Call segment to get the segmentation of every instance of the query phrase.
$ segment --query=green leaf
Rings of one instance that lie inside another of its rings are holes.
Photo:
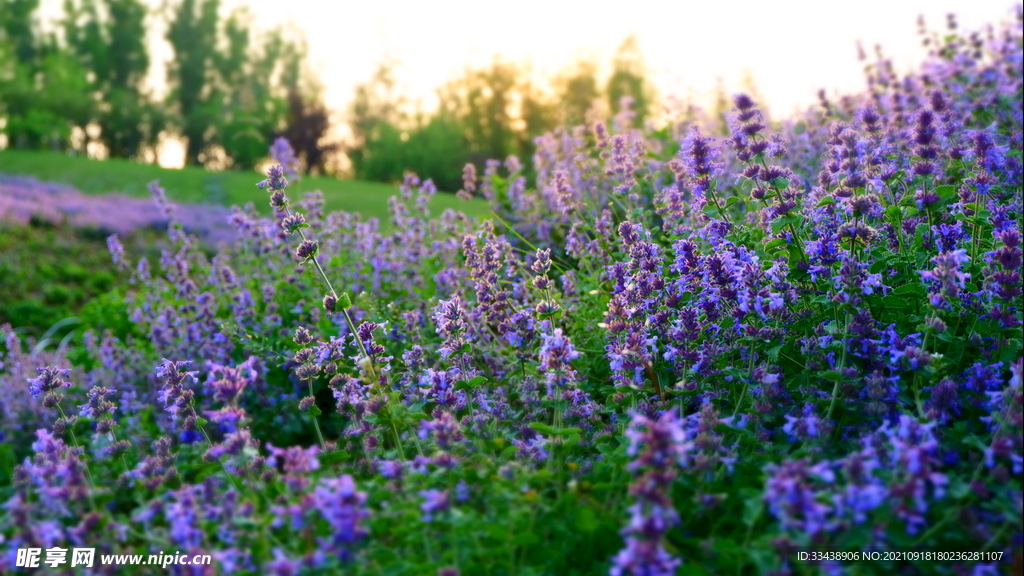
[[[13,472],[16,465],[16,459],[13,446],[5,443],[0,443],[0,485],[4,485],[9,484],[13,476]]]
[[[743,549],[734,541],[730,539],[715,539],[712,549],[720,553],[731,555],[738,555]]]
[[[892,290],[890,294],[902,296],[912,296],[922,298],[927,297],[928,293],[927,289],[919,283],[912,283],[899,286]]]
[[[957,186],[951,185],[942,185],[935,188],[935,193],[940,197],[942,206],[943,205],[959,200]]]
[[[795,225],[800,222],[799,216],[792,214],[790,214],[777,219],[772,222],[772,228],[773,232],[777,233],[788,226]]]
[[[308,409],[308,412],[311,417],[315,418],[321,415],[322,411],[314,404]]]
[[[529,427],[545,435],[552,436],[557,436],[557,430],[551,426],[541,423],[534,422],[529,424]]]
[[[972,492],[970,485],[960,479],[954,479],[950,484],[948,492],[953,498],[960,499]]]
[[[350,296],[347,292],[343,292],[338,296],[338,300],[337,305],[340,309],[345,310],[351,307],[352,304]]]
[[[533,532],[521,532],[514,537],[512,541],[513,545],[527,547],[535,545],[540,543],[540,539],[538,535]]]
[[[580,532],[587,533],[593,532],[598,528],[599,524],[595,513],[592,508],[592,507],[584,505],[585,506],[577,506],[575,514],[575,526]]]
[[[349,456],[345,450],[338,450],[318,456],[318,461],[322,464],[331,464],[347,460]]]
[[[842,375],[839,371],[832,370],[826,371],[821,374],[821,378],[828,381],[833,382],[838,382],[842,380]]]
[[[743,504],[743,511],[742,518],[743,524],[749,528],[755,525],[762,515],[764,508],[764,502],[759,491],[748,489],[742,489],[740,492],[742,496]]]

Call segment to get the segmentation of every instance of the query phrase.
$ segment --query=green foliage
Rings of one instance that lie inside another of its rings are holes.
[[[187,143],[186,163],[217,168],[251,168],[266,156],[265,143],[280,134],[304,136],[299,155],[322,173],[327,169],[322,157],[331,147],[319,144],[329,126],[313,76],[303,65],[306,55],[300,41],[288,38],[279,30],[258,37],[248,26],[251,17],[242,9],[222,18],[219,0],[183,0],[163,11],[153,13],[143,0],[65,0],[59,33],[42,32],[36,24],[38,0],[0,0],[0,115],[7,120],[2,130],[12,148],[61,150],[92,154],[90,144],[100,144],[110,157],[133,158],[151,157],[162,131],[177,130]],[[151,63],[146,36],[149,21],[171,15],[167,36],[175,55],[169,71],[170,99],[158,102],[142,86]],[[300,107],[289,106],[289,92],[299,93]]]
[[[112,310],[111,295],[97,301],[91,300],[112,290],[115,285],[123,282],[127,278],[112,262],[103,236],[86,231],[37,223],[29,226],[19,226],[0,223],[0,324],[8,323],[38,336],[55,324],[88,308],[94,311],[90,318],[100,325],[124,331],[127,320],[122,303],[120,313],[105,316]],[[155,232],[149,232],[124,239],[127,250],[136,255],[154,255],[145,246],[155,240]]]
[[[627,97],[631,99],[630,109],[633,113],[633,125],[639,127],[648,114],[653,96],[651,87],[645,79],[642,57],[639,51],[635,37],[631,36],[625,40],[616,53],[614,60],[614,69],[607,85],[606,92],[611,110],[616,113],[622,111],[622,99]]]
[[[266,193],[252,184],[261,178],[256,172],[240,171],[210,172],[197,167],[186,167],[182,169],[166,169],[153,165],[118,159],[102,161],[50,152],[31,152],[9,149],[0,151],[0,165],[5,173],[33,176],[40,179],[68,184],[87,194],[116,192],[139,197],[148,197],[147,183],[158,179],[170,199],[177,202],[200,203],[215,203],[225,205],[253,203],[259,211],[268,214],[270,210]],[[374,182],[318,177],[309,177],[302,180],[300,187],[303,191],[320,190],[324,195],[327,209],[361,213],[366,218],[380,218],[383,227],[388,228],[387,198],[396,192],[396,187]],[[486,204],[479,201],[462,201],[450,195],[435,195],[430,202],[431,209],[440,212],[447,208],[456,208],[469,214],[478,215],[487,213]]]
[[[593,107],[594,103],[601,95],[596,76],[596,65],[589,61],[578,61],[574,68],[568,71],[556,80],[561,96],[558,106],[559,112],[566,125],[579,125],[585,123],[587,111]]]
[[[34,35],[32,15],[39,5],[39,0],[3,0],[0,4],[0,43],[8,43],[12,49],[12,56],[18,61],[30,61],[34,58],[37,48],[34,42]]]
[[[454,191],[462,188],[462,167],[470,162],[480,170],[488,159],[505,160],[510,154],[527,161],[535,151],[534,139],[558,127],[581,124],[603,94],[608,98],[613,112],[618,112],[622,97],[631,97],[632,122],[639,127],[648,113],[653,96],[635,40],[627,39],[616,55],[613,73],[604,90],[599,87],[594,63],[583,60],[551,82],[555,90],[544,90],[530,79],[527,69],[499,60],[486,68],[466,70],[465,74],[446,83],[438,91],[440,104],[433,113],[421,113],[411,116],[404,112],[406,101],[395,93],[394,63],[383,62],[369,81],[357,87],[349,117],[353,137],[346,151],[358,178],[388,182],[400,182],[407,169],[433,180],[441,190]],[[532,167],[528,167],[524,175],[533,177]]]

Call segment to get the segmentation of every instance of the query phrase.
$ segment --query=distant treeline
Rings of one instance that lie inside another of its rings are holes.
[[[288,138],[301,156],[307,170],[323,171],[326,151],[320,142],[330,123],[315,78],[306,71],[304,42],[279,29],[260,34],[250,28],[251,15],[241,9],[222,19],[218,0],[177,0],[162,10],[151,10],[141,0],[65,0],[63,15],[55,29],[43,30],[37,12],[40,0],[0,0],[0,129],[9,147],[84,152],[100,146],[110,156],[155,161],[155,147],[163,133],[177,135],[186,141],[186,164],[225,168],[250,168],[266,155],[267,145],[276,135]],[[175,53],[167,71],[168,97],[158,100],[146,89],[144,81],[153,59],[145,31],[162,22],[166,23],[166,39]]]
[[[518,156],[529,171],[535,138],[559,126],[580,124],[595,105],[606,115],[620,114],[622,102],[630,102],[627,121],[639,126],[651,112],[653,95],[635,39],[628,38],[615,54],[607,81],[599,81],[595,62],[579,61],[542,86],[521,66],[497,60],[489,67],[469,71],[438,89],[439,104],[435,111],[411,113],[409,103],[397,92],[393,65],[385,62],[371,79],[357,88],[346,116],[351,135],[344,145],[327,142],[332,117],[322,100],[322,87],[306,65],[306,47],[300,36],[280,30],[257,32],[250,29],[251,16],[243,9],[221,18],[219,0],[172,0],[163,9],[151,10],[143,0],[66,0],[59,25],[44,30],[39,21],[39,0],[0,0],[0,129],[9,147],[86,153],[100,149],[110,156],[155,162],[156,144],[170,134],[185,141],[187,164],[219,169],[249,169],[266,156],[268,143],[280,135],[290,140],[307,172],[330,173],[329,156],[343,150],[350,161],[349,175],[368,180],[398,183],[408,169],[433,179],[441,190],[458,191],[466,162],[483,171],[486,160]],[[167,66],[167,97],[157,99],[144,81],[153,63],[152,42],[145,34],[158,25],[174,53]]]
[[[593,109],[616,115],[624,103],[628,103],[628,121],[639,127],[650,112],[653,96],[651,84],[645,77],[642,58],[634,38],[627,38],[614,57],[611,76],[606,83],[599,82],[596,64],[581,60],[544,86],[538,86],[522,67],[497,60],[488,68],[467,71],[463,77],[450,81],[438,90],[439,105],[433,113],[408,114],[405,100],[396,91],[392,65],[384,62],[370,81],[358,87],[348,115],[352,138],[346,150],[355,176],[362,179],[384,181],[400,181],[406,169],[431,178],[441,190],[456,191],[462,186],[463,167],[469,162],[482,169],[487,159],[504,159],[513,154],[524,160],[528,171],[535,138],[559,126],[583,124],[586,114]]]

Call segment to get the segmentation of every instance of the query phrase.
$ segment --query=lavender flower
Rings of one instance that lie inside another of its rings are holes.
[[[321,479],[313,494],[313,505],[327,522],[332,531],[331,537],[319,540],[326,550],[333,552],[343,562],[351,561],[356,545],[369,533],[362,526],[363,520],[369,516],[366,506],[367,494],[357,491],[353,477],[347,474],[337,478],[329,478]]]
[[[186,370],[192,363],[188,361],[176,362],[164,358],[157,370],[157,376],[165,380],[160,394],[160,398],[167,410],[177,417],[183,415],[185,409],[190,407],[195,392],[184,387],[185,378],[190,378],[195,382],[197,372]]]
[[[806,460],[788,460],[779,465],[771,464],[765,469],[769,476],[766,485],[764,498],[771,513],[778,518],[783,529],[805,533],[812,537],[831,528],[833,509],[828,503],[823,502],[821,482],[830,483],[836,478],[828,462],[810,465]]]
[[[463,169],[463,188],[458,193],[459,197],[467,200],[472,198],[477,186],[477,177],[476,168],[473,163],[467,163]]]
[[[268,177],[264,180],[257,183],[257,187],[264,189],[268,189],[273,192],[282,192],[288,185],[288,181],[285,177],[285,169],[279,164],[275,164],[269,168],[267,173]],[[272,202],[280,203],[277,197],[273,197]],[[275,208],[280,207],[275,204]]]
[[[437,327],[437,334],[445,338],[444,344],[438,351],[442,358],[447,358],[456,353],[462,352],[467,343],[465,336],[467,326],[463,318],[463,307],[461,299],[457,295],[449,300],[440,302],[434,316]]]
[[[965,283],[970,274],[961,271],[961,266],[970,261],[965,249],[960,249],[950,252],[944,252],[933,258],[934,268],[930,270],[925,270],[920,272],[923,281],[930,283],[930,292],[929,301],[935,308],[949,308],[958,297],[961,290],[965,287]]]
[[[672,504],[669,492],[677,473],[675,467],[685,465],[691,445],[687,440],[682,426],[673,411],[667,411],[655,419],[635,413],[626,432],[631,444],[626,453],[637,458],[627,467],[638,474],[629,491],[637,500],[630,508],[631,516],[630,522],[622,532],[626,538],[626,547],[613,558],[610,573],[614,576],[629,574],[638,575],[672,575],[681,561],[671,556],[662,545],[664,534],[679,521],[679,516]]]
[[[447,511],[450,507],[450,500],[448,491],[444,491],[433,489],[418,492],[424,500],[420,507],[423,513],[423,521],[428,523],[433,522],[435,518],[435,514]]]
[[[29,387],[29,391],[33,398],[39,398],[41,394],[44,395],[44,403],[47,397],[57,397],[57,404],[63,396],[56,393],[55,391],[61,388],[68,388],[72,385],[67,379],[70,373],[70,369],[60,369],[55,367],[47,366],[48,367],[36,369],[40,375],[28,381]]]
[[[285,177],[293,181],[297,180],[297,172],[299,168],[299,162],[291,145],[287,139],[279,136],[274,142],[270,148],[270,155],[282,168]]]
[[[553,397],[555,388],[563,388],[570,382],[575,380],[576,374],[572,367],[570,362],[579,357],[580,353],[575,350],[572,344],[559,327],[550,334],[541,334],[542,342],[539,354],[540,364],[539,369],[544,376],[548,387],[548,395]]]
[[[429,436],[433,436],[435,442],[440,449],[445,450],[450,449],[452,443],[461,440],[463,437],[460,430],[460,425],[450,412],[443,411],[433,420],[429,421],[425,420],[421,422],[419,437],[424,439]]]

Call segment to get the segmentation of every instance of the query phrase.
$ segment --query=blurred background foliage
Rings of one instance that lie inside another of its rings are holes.
[[[34,219],[28,226],[0,222],[0,325],[9,323],[37,339],[50,328],[67,319],[74,320],[62,324],[54,334],[58,339],[77,328],[84,313],[97,326],[124,331],[129,320],[107,312],[96,314],[99,304],[95,299],[127,281],[130,274],[114,264],[107,249],[106,238],[108,231],[98,229],[74,228]],[[122,238],[127,255],[159,260],[158,240],[166,233],[156,229],[142,229]]]
[[[462,168],[467,163],[473,163],[481,171],[487,159],[504,159],[511,155],[524,159],[531,158],[535,148],[534,139],[558,127],[581,124],[589,110],[606,117],[617,114],[625,101],[631,102],[633,124],[640,126],[649,115],[654,97],[652,85],[645,77],[643,60],[634,38],[630,37],[619,48],[614,59],[611,78],[603,85],[599,82],[596,63],[584,60],[575,63],[544,85],[539,84],[525,67],[497,59],[487,68],[466,70],[461,77],[450,80],[438,89],[439,104],[433,113],[406,114],[407,102],[396,90],[393,62],[382,62],[372,78],[358,87],[348,113],[352,138],[346,149],[355,177],[368,180],[398,181],[406,169],[433,180],[441,190],[454,191],[462,187]]]
[[[468,70],[438,87],[439,103],[434,111],[416,110],[398,91],[395,78],[396,62],[382,62],[377,72],[357,89],[341,120],[324,105],[322,85],[307,63],[307,50],[300,34],[293,30],[258,31],[251,28],[252,16],[243,8],[225,14],[219,0],[173,0],[160,10],[141,0],[65,0],[63,14],[56,26],[42,26],[38,0],[0,0],[0,148],[53,151],[92,157],[126,158],[148,163],[157,162],[157,144],[169,137],[183,142],[186,164],[215,170],[255,168],[266,156],[267,143],[282,135],[290,141],[308,174],[343,176],[389,183],[401,182],[406,169],[433,180],[442,191],[459,190],[463,166],[470,161],[482,172],[486,159],[531,158],[536,137],[559,126],[580,124],[591,108],[608,117],[618,112],[624,97],[631,98],[634,124],[641,125],[651,112],[654,95],[635,39],[627,38],[614,56],[610,78],[599,82],[595,61],[576,61],[556,77],[539,82],[527,67],[496,59],[490,67]],[[147,34],[157,22],[167,26],[164,37],[173,53],[167,67],[164,95],[157,96],[146,79],[155,61]]]
[[[301,39],[280,29],[258,34],[249,27],[250,15],[242,8],[221,18],[219,0],[180,0],[163,11],[153,11],[140,0],[66,0],[60,26],[44,31],[37,16],[40,0],[0,0],[0,123],[8,148],[57,151],[155,162],[155,148],[162,136],[174,134],[186,143],[185,164],[219,168],[252,169],[266,154],[267,143],[278,136],[290,137],[308,172],[324,172],[324,153],[332,148],[320,142],[329,126],[322,103],[322,89],[305,66],[306,49]],[[145,35],[156,18],[168,18],[166,38],[174,52],[166,76],[167,97],[158,99],[144,84],[153,59]]]

